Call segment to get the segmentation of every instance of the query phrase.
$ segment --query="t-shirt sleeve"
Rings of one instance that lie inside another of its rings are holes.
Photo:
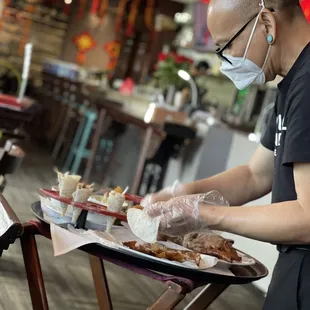
[[[289,165],[295,162],[310,162],[310,73],[308,73],[297,80],[290,88],[289,100],[290,106],[286,116],[283,122],[283,126],[282,131],[285,130],[284,149],[282,160],[282,165]]]
[[[266,122],[266,127],[264,132],[262,136],[261,143],[263,146],[271,151],[274,151],[275,144],[276,124],[276,116],[275,107],[271,109],[267,117]]]

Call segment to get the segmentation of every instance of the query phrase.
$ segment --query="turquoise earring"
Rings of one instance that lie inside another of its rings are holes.
[[[270,34],[267,35],[267,40],[268,44],[272,44],[274,40],[272,35]]]

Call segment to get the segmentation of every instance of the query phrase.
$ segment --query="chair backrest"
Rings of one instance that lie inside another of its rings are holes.
[[[1,193],[0,195],[0,257],[2,254],[3,250],[7,250],[11,244],[12,244],[22,235],[23,231],[23,226],[19,220],[15,213]]]

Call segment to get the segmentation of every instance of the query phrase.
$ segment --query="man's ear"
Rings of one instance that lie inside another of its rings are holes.
[[[264,9],[261,13],[259,20],[260,24],[264,27],[264,32],[265,36],[268,41],[269,44],[273,44],[276,40],[276,33],[277,35],[276,26],[276,21],[273,13],[266,9]],[[272,41],[268,40],[271,36],[273,39]]]

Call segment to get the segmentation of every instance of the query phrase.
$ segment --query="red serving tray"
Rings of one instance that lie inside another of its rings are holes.
[[[72,205],[72,206],[92,212],[103,215],[114,217],[122,221],[128,222],[127,221],[127,217],[125,213],[123,212],[117,213],[109,211],[108,211],[106,206],[90,202],[82,203],[73,202],[71,197],[69,198],[59,197],[59,193],[60,192],[51,190],[45,189],[40,189],[40,193],[44,196],[50,198],[52,198],[63,203]]]
[[[134,203],[134,204],[138,204],[136,205],[140,204],[143,198],[143,197],[135,195],[127,194],[125,194],[125,199]]]

